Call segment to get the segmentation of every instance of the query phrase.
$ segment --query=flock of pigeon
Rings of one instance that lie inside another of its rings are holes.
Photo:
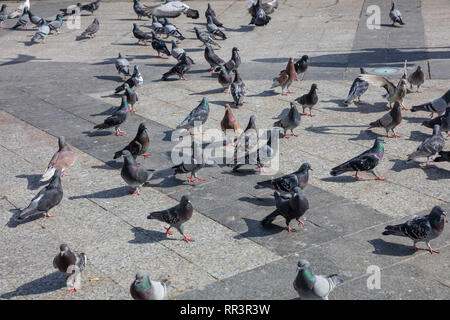
[[[150,7],[134,0],[133,7],[139,20],[145,17],[151,18],[150,32],[144,32],[134,22],[133,34],[138,44],[151,45],[156,53],[174,57],[178,62],[161,77],[163,81],[174,75],[183,80],[194,62],[178,44],[185,39],[179,29],[168,20],[184,14],[189,18],[199,19],[199,12],[180,1],[170,1]],[[238,71],[242,61],[237,47],[233,48],[230,60],[226,62],[214,52],[213,46],[221,48],[218,40],[225,41],[227,37],[213,8],[209,3],[205,14],[207,30],[194,29],[197,39],[205,46],[204,57],[210,66],[210,73],[218,73],[218,81],[225,93],[230,90],[237,109],[245,103],[246,87]],[[402,122],[402,111],[408,110],[404,104],[408,81],[411,89],[416,85],[417,93],[425,78],[420,67],[408,76],[405,63],[404,73],[397,85],[385,77],[368,74],[361,67],[361,74],[355,79],[345,100],[347,106],[367,92],[369,84],[385,88],[385,97],[391,110],[381,118],[369,124],[370,128],[380,127],[385,129],[388,138],[399,137],[394,130]],[[304,162],[297,171],[280,177],[257,183],[256,188],[274,188],[276,209],[261,221],[263,226],[270,224],[276,217],[281,216],[285,219],[287,232],[296,231],[289,225],[292,219],[303,225],[300,219],[309,208],[309,203],[302,190],[307,187],[311,165]],[[51,181],[31,201],[18,217],[20,222],[32,215],[41,214],[51,217],[49,211],[60,203],[63,197],[62,180],[68,173],[64,171],[75,162],[75,155],[62,135],[58,140],[59,148],[50,161],[41,181]],[[270,159],[275,151],[272,146],[270,137],[262,147],[256,147],[259,139],[254,114],[250,118],[246,129],[242,130],[227,103],[221,125],[223,131],[231,130],[236,134],[233,142],[225,141],[224,145],[233,145],[235,149],[232,161],[228,164],[235,171],[245,164],[256,164],[260,171],[264,171],[264,158]],[[429,103],[412,107],[411,112],[426,111],[439,114],[436,118],[424,121],[423,125],[433,129],[433,134],[408,156],[408,161],[421,157],[427,158],[427,167],[431,158],[440,153],[434,161],[450,161],[450,151],[443,151],[445,140],[441,133],[450,131],[450,89],[441,97]],[[143,78],[136,64],[132,73],[129,61],[120,52],[114,66],[125,82],[114,90],[117,95],[122,93],[120,108],[93,129],[114,128],[117,136],[124,134],[120,127],[135,110],[134,105],[140,100],[136,88],[142,85]],[[153,170],[146,169],[135,161],[138,156],[149,157],[150,136],[145,123],[140,123],[135,139],[114,154],[114,159],[123,157],[122,178],[133,189],[129,192],[139,196],[141,187],[151,179]],[[93,13],[101,6],[101,0],[83,5],[79,3],[71,9],[61,9],[55,20],[48,23],[46,19],[38,17],[32,13],[29,0],[25,0],[16,10],[8,14],[4,4],[0,12],[0,26],[7,19],[19,18],[13,29],[26,27],[30,23],[39,28],[31,40],[44,43],[51,30],[58,33],[63,23],[63,17],[72,15],[78,10]],[[430,253],[437,252],[428,243],[443,232],[446,212],[441,206],[434,206],[429,215],[417,217],[399,225],[387,226],[383,234],[409,237],[414,242],[413,249],[417,251],[416,242],[425,242]],[[301,259],[298,263],[298,274],[293,284],[302,299],[327,299],[329,294],[342,280],[335,275],[326,276],[313,274],[308,261]],[[347,172],[355,172],[355,179],[360,179],[358,172],[371,171],[378,180],[384,180],[375,169],[384,156],[384,137],[377,137],[371,149],[331,169],[330,175],[335,176]],[[54,258],[53,266],[67,275],[67,285],[70,291],[75,291],[81,287],[81,273],[86,268],[87,258],[84,253],[72,252],[66,244],[62,244],[58,255]],[[293,131],[299,126],[301,117],[296,105],[302,105],[302,114],[313,116],[312,109],[318,102],[317,84],[312,84],[310,91],[294,100],[287,115],[273,124],[278,135],[282,127],[284,138],[289,139],[288,131],[294,136],[299,136]],[[147,219],[156,219],[170,225],[165,229],[168,235],[172,235],[171,228],[177,229],[187,242],[195,241],[184,233],[183,224],[191,218],[194,209],[189,196],[184,194],[179,204],[166,210],[150,213]],[[168,298],[168,283],[150,280],[146,272],[138,272],[130,288],[131,296],[135,299],[150,300]],[[272,88],[281,87],[282,95],[294,93],[288,89],[294,81],[299,81],[299,76],[307,72],[309,57],[305,55],[295,62],[290,58],[285,69],[274,78]],[[191,161],[185,161],[173,167],[174,174],[190,174],[189,181],[202,180],[197,174],[204,166],[206,161],[200,141],[193,140]],[[266,3],[248,0],[248,11],[251,16],[250,24],[265,26],[271,21],[270,15],[278,8],[277,0]],[[189,132],[207,122],[209,113],[208,97],[204,97],[200,103],[177,128]],[[95,19],[81,35],[93,38],[99,29],[99,19]],[[401,14],[393,3],[389,16],[393,23],[404,24]],[[167,47],[162,35],[166,38],[173,37],[171,51]]]

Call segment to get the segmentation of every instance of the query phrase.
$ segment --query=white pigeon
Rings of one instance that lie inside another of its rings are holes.
[[[30,0],[25,0],[24,2],[17,7],[17,9],[12,12],[8,15],[8,18],[11,19],[17,18],[21,16],[25,8],[31,9],[30,8]]]

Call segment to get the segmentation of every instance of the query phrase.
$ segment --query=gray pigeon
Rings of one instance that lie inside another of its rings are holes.
[[[273,178],[270,180],[260,182],[259,181],[255,187],[257,189],[268,187],[284,193],[293,193],[296,186],[304,189],[308,183],[309,179],[309,171],[313,170],[309,163],[303,163],[298,170],[292,173],[282,176],[278,178]]]
[[[298,111],[296,107],[295,103],[291,102],[290,104],[290,108],[289,112],[286,117],[283,118],[273,124],[274,126],[283,128],[284,132],[284,138],[288,139],[289,137],[287,134],[287,130],[290,130],[292,136],[298,136],[298,134],[294,133],[294,129],[299,126],[301,119],[300,113]]]
[[[422,93],[419,91],[420,87],[424,82],[425,77],[423,72],[421,68],[421,66],[418,66],[416,70],[417,71],[415,71],[409,75],[408,80],[409,81],[411,90],[413,90],[413,85],[416,85],[417,87],[416,93]]]
[[[93,21],[86,29],[81,35],[83,37],[87,37],[94,38],[99,29],[99,21],[96,17]]]
[[[148,46],[147,41],[152,39],[152,34],[150,33],[145,32],[139,29],[139,28],[135,22],[133,25],[133,34],[136,39],[138,39],[138,42],[135,44],[140,44],[140,42],[143,42],[146,46],[147,44]]]
[[[116,159],[122,156],[122,151],[127,150],[131,153],[132,156],[135,160],[138,156],[142,156],[147,159],[152,154],[146,153],[149,147],[150,141],[148,129],[143,121],[139,126],[136,136],[126,147],[119,151],[115,152],[113,159]]]
[[[431,112],[430,118],[432,118],[434,112],[438,113],[438,115],[443,115],[446,110],[446,109],[450,107],[450,90],[448,90],[443,96],[430,102],[421,105],[413,106],[411,109],[412,112],[423,111],[427,111]]]
[[[153,169],[145,169],[137,164],[131,153],[127,150],[122,150],[122,156],[124,157],[124,161],[123,166],[121,170],[121,176],[127,184],[134,189],[129,192],[134,195],[140,195],[140,188],[151,178]]]
[[[8,18],[7,9],[6,11],[7,6],[8,5],[4,4],[1,6],[0,13],[0,28],[4,28],[4,23],[7,19]]]
[[[39,27],[42,23],[42,18],[33,14],[31,10],[28,9],[28,13],[29,17],[31,23],[34,24],[34,25]]]
[[[392,2],[392,6],[390,12],[389,11],[389,16],[392,22],[392,25],[395,25],[395,23],[400,23],[398,24],[404,25],[405,24],[402,19],[402,16],[399,10],[395,8],[395,6],[394,2]]]
[[[183,48],[179,47],[175,40],[172,40],[171,44],[172,44],[171,52],[171,56],[175,58],[178,61],[180,61],[181,56],[185,53],[185,50]]]
[[[168,56],[172,55],[171,54],[166,45],[164,41],[160,39],[158,39],[156,34],[152,29],[150,33],[152,35],[152,39],[151,44],[153,49],[158,52],[158,57],[159,57],[163,58],[160,55],[161,52]]]
[[[429,158],[434,156],[438,153],[443,150],[445,144],[445,140],[441,133],[440,126],[436,123],[433,128],[433,135],[424,140],[419,146],[416,151],[410,154],[407,161],[411,161],[417,158],[422,157],[426,157],[427,159],[426,166],[429,167]]]
[[[118,71],[119,75],[123,75],[122,77],[124,81],[126,78],[126,76],[130,76],[130,65],[129,61],[125,58],[123,57],[121,53],[120,54],[119,52],[118,57],[115,62],[115,66],[117,71]]]
[[[31,42],[37,42],[41,41],[42,44],[46,44],[46,38],[50,32],[50,29],[45,19],[42,19],[42,23],[39,27],[35,34],[31,39]]]
[[[156,34],[159,35],[164,34],[164,27],[162,23],[158,21],[157,17],[155,16],[153,16],[152,19],[152,25],[148,28],[150,28],[155,31]]]
[[[188,72],[191,68],[192,64],[192,59],[184,53],[180,59],[180,61],[167,72],[163,74],[162,80],[168,80],[168,78],[172,75],[178,75],[179,79],[183,80],[187,80],[184,76],[184,74]]]
[[[17,22],[12,28],[12,29],[16,29],[20,27],[21,28],[28,29],[27,25],[30,21],[30,18],[28,12],[28,7],[26,7],[23,12],[21,16]]]
[[[115,127],[116,132],[116,136],[120,136],[127,132],[120,130],[120,125],[124,123],[126,120],[128,116],[128,114],[130,110],[127,101],[126,95],[122,95],[122,101],[121,105],[110,117],[106,118],[102,124],[97,124],[99,125],[94,126],[94,129],[105,129],[113,127]]]
[[[180,40],[185,40],[185,38],[181,33],[176,26],[170,23],[167,19],[168,18],[164,18],[164,22],[165,22],[163,27],[164,29],[164,33],[166,36],[167,39],[170,35],[171,36],[177,39],[177,43]]]
[[[368,82],[357,77],[353,82],[348,94],[348,95],[344,102],[347,105],[351,104],[355,98],[359,99],[356,101],[361,102],[360,98],[367,90],[369,86]],[[360,74],[366,74],[366,72],[364,68],[360,67]]]
[[[221,46],[216,42],[212,39],[211,35],[207,32],[201,31],[196,27],[194,27],[197,39],[201,41],[203,44],[204,45],[211,44],[221,48]]]
[[[250,12],[252,16],[252,18],[249,24],[251,25],[254,24],[257,26],[263,26],[267,24],[268,24],[271,19],[271,17],[266,14],[261,2],[261,0],[257,0],[257,3],[253,5]]]
[[[442,132],[446,132],[448,136],[450,136],[449,132],[450,130],[450,106],[448,109],[447,107],[445,114],[443,115],[430,120],[426,120],[422,122],[422,125],[428,127],[428,128],[432,128],[437,124],[439,125]]]
[[[216,26],[220,27],[224,27],[222,23],[218,20],[215,12],[212,8],[210,4],[211,3],[208,3],[208,7],[206,11],[205,12],[205,18],[209,19],[208,18],[208,16],[211,16],[212,20],[212,21]]]
[[[395,133],[395,128],[400,124],[402,120],[401,107],[400,102],[396,101],[392,110],[389,111],[389,112],[379,119],[369,124],[369,130],[370,128],[379,127],[383,127],[386,131],[387,138],[399,138],[400,136]],[[388,131],[392,130],[393,136],[390,135]]]
[[[138,100],[139,102],[139,97],[137,92],[131,89],[128,83],[126,83],[124,84],[125,88],[125,94],[127,98],[127,102],[131,107],[130,112],[131,112],[135,113],[136,111],[134,107],[134,106]]]
[[[240,50],[236,47],[233,47],[232,50],[232,55],[229,61],[228,61],[222,66],[217,67],[215,70],[217,72],[224,68],[229,72],[237,70],[241,63],[241,59],[238,52]]]
[[[235,71],[234,69],[235,76],[234,80],[230,87],[231,94],[235,103],[235,106],[238,107],[244,104],[245,103],[243,100],[247,92],[247,89],[245,84],[242,80],[237,69]]]
[[[150,280],[148,274],[144,272],[138,272],[134,281],[130,287],[130,294],[134,300],[167,300],[168,293],[168,289],[167,285],[164,281],[162,282],[154,281]]]
[[[311,300],[328,300],[328,296],[334,289],[338,285],[343,282],[336,274],[331,275],[327,276],[321,275],[315,275],[311,272],[310,268],[310,264],[306,259],[302,259],[298,261],[297,275],[293,283],[294,289],[298,292],[300,299]]]
[[[129,88],[133,88],[136,86],[141,86],[143,83],[143,78],[139,70],[138,65],[135,65],[134,68],[132,76],[128,79],[120,86],[118,86],[115,90],[115,94],[120,93],[120,92],[125,90],[125,84],[129,84]]]
[[[193,207],[190,201],[189,196],[185,195],[181,199],[180,204],[163,211],[153,212],[149,214],[148,219],[155,219],[164,222],[170,225],[166,228],[166,232],[169,236],[173,233],[169,230],[172,228],[176,228],[183,236],[186,242],[190,242],[195,241],[185,235],[184,230],[183,224],[189,220],[192,216],[193,212]]]
[[[210,64],[210,69],[207,71],[210,71],[212,73],[214,72],[216,68],[222,66],[226,62],[222,59],[216,54],[215,53],[210,44],[206,45],[204,53],[205,60]]]
[[[255,121],[256,121],[256,116],[251,114],[248,124],[246,128],[237,140],[236,145],[234,151],[233,158],[232,162],[228,163],[228,166],[236,167],[239,166],[243,159],[241,158],[247,159],[250,153],[254,153],[258,145],[259,141],[258,129],[257,129]]]
[[[22,211],[17,219],[22,220],[32,215],[37,214],[43,213],[47,217],[53,217],[53,214],[48,213],[52,208],[58,205],[61,201],[63,197],[63,191],[61,181],[61,176],[62,172],[61,169],[56,169],[54,174],[48,186],[42,189],[31,201],[28,207]]]
[[[134,1],[133,8],[138,17],[139,21],[142,17],[146,17],[151,18],[152,16],[148,8],[143,7],[139,0],[132,0]]]
[[[59,33],[59,31],[63,24],[63,18],[61,14],[57,14],[56,19],[48,24],[49,27],[51,31],[55,31],[58,35]]]
[[[223,89],[223,92],[228,93],[229,91],[228,89],[231,84],[233,80],[231,74],[224,68],[222,68],[218,76],[218,81],[221,85]]]
[[[76,291],[81,288],[81,274],[84,270],[86,266],[87,262],[87,257],[84,253],[72,252],[69,247],[65,244],[61,244],[60,249],[60,253],[55,256],[53,260],[53,266],[61,272],[67,276],[66,284],[70,292]]]
[[[311,85],[310,91],[306,94],[301,96],[294,100],[296,101],[301,105],[302,105],[303,110],[302,114],[306,114],[305,109],[309,108],[310,111],[309,116],[311,117],[313,116],[311,111],[313,106],[318,103],[318,97],[316,92],[317,88],[317,86],[315,83]]]
[[[222,30],[220,30],[218,26],[214,24],[213,19],[214,18],[210,15],[208,15],[207,18],[207,24],[206,26],[209,33],[215,37],[217,36],[223,40],[227,39],[226,35],[224,33]]]
[[[204,156],[201,144],[198,140],[194,140],[192,146],[192,155],[187,163],[184,161],[180,164],[173,166],[172,169],[174,169],[174,175],[187,173],[191,174],[187,181],[194,183],[196,179],[200,181],[204,181],[206,180],[197,176],[197,172],[205,166],[206,162],[205,156]]]
[[[177,130],[182,128],[188,130],[188,131],[196,126],[202,125],[203,124],[207,121],[209,114],[210,110],[208,102],[208,97],[205,96],[197,107],[190,112],[188,116],[184,119],[182,123],[177,126]]]
[[[416,242],[425,242],[430,253],[440,253],[432,248],[429,242],[439,236],[443,231],[445,223],[445,217],[447,213],[441,206],[434,206],[429,215],[421,216],[417,216],[410,220],[404,223],[396,225],[390,225],[386,226],[383,235],[393,235],[407,237],[414,241],[413,247],[414,251],[420,250],[416,246]]]
[[[300,187],[295,187],[291,199],[286,199],[282,198],[279,192],[275,190],[274,194],[276,206],[276,210],[270,214],[262,220],[262,225],[266,226],[273,221],[278,215],[284,216],[288,232],[293,232],[296,230],[289,226],[290,220],[295,219],[299,225],[305,225],[300,219],[305,213],[309,208],[309,203],[302,191]]]

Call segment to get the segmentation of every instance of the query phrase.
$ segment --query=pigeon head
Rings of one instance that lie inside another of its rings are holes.
[[[308,61],[309,59],[308,55],[303,55],[300,60],[303,61]]]
[[[416,71],[420,71],[418,72],[422,71],[422,70],[421,66],[418,66],[416,70]]]
[[[312,92],[318,89],[317,86],[317,84],[313,83],[311,86],[310,92],[311,91]]]
[[[180,204],[185,204],[190,203],[190,197],[187,195],[183,195],[180,202],[182,203]]]
[[[440,126],[439,124],[435,124],[433,127],[433,135],[441,134],[440,133]]]
[[[448,90],[444,95],[442,98],[448,103],[450,102],[450,90]]]
[[[7,7],[6,3],[5,5],[4,3],[1,8],[1,12],[5,12]]]
[[[59,169],[56,169],[52,178],[49,184],[50,187],[53,188],[60,188],[61,186],[61,180],[62,170],[58,168]]]
[[[120,59],[124,57],[122,55],[119,51],[118,56],[119,60]]]
[[[23,12],[24,14],[28,14],[29,10],[28,6],[27,8],[26,6]]]
[[[149,276],[148,275],[146,272],[140,271],[138,272],[137,272],[135,277],[136,279],[136,281],[141,281]]]
[[[59,148],[60,150],[64,148],[66,144],[65,142],[65,138],[64,136],[60,136],[58,139]]]
[[[178,46],[175,40],[172,40],[171,45],[172,43],[172,49],[177,48],[178,48]]]
[[[70,250],[67,244],[61,244],[60,247],[60,255],[62,256],[68,252]]]
[[[135,23],[133,23],[133,28],[134,30],[137,29],[137,24]]]
[[[240,50],[236,47],[233,47],[232,50],[232,52],[235,52]]]
[[[206,95],[202,100],[202,104],[205,109],[209,108],[208,99],[208,98]]]
[[[125,160],[124,164],[124,166],[127,162],[132,164],[134,163],[134,159],[131,154],[130,151],[126,150],[123,150],[122,153],[122,155]]]
[[[207,18],[207,22],[208,24],[212,24],[213,23],[212,18],[212,16],[211,15],[207,15],[206,18]]]
[[[298,262],[298,270],[303,269],[309,268],[310,266],[310,265],[309,261],[308,261],[304,259],[300,259]]]
[[[93,22],[95,24],[99,24],[99,21],[96,17]]]
[[[308,163],[303,163],[300,168],[300,171],[310,170],[314,170],[310,167],[312,166]]]
[[[147,129],[147,128],[144,122],[140,123],[140,124],[138,128],[138,131],[139,133]]]
[[[445,211],[443,207],[438,205],[438,206],[433,207],[433,208],[429,215],[431,222],[431,223],[435,225],[439,225],[440,222],[441,224],[441,219],[445,219],[446,223],[447,222],[449,221],[444,218],[447,216],[447,212]],[[442,228],[443,226],[443,221],[442,223]]]
[[[57,14],[56,19],[60,21],[62,21],[63,18],[61,14]]]
[[[197,35],[199,34],[199,30],[198,27],[194,27],[194,30]]]

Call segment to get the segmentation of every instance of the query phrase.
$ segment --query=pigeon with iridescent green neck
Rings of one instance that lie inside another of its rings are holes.
[[[297,275],[292,285],[299,295],[300,299],[311,300],[328,300],[328,296],[334,289],[338,285],[343,282],[336,274],[331,275],[327,276],[321,275],[314,275],[310,269],[310,263],[306,260],[302,259],[298,262]]]
[[[53,260],[53,266],[61,272],[67,276],[66,285],[70,292],[76,291],[81,288],[81,275],[86,267],[87,261],[87,257],[85,253],[73,252],[70,249],[66,244],[60,244],[60,253],[55,256]]]
[[[39,26],[42,24],[42,18],[38,16],[34,15],[30,9],[28,9],[28,13],[30,20],[30,22],[36,26],[40,27]]]
[[[16,29],[20,27],[21,28],[28,29],[27,25],[30,21],[30,18],[28,12],[28,8],[25,8],[23,12],[23,13],[20,18],[17,22],[12,28],[12,29]]]
[[[7,19],[8,17],[7,10],[6,12],[7,5],[5,4],[3,4],[0,10],[0,28],[4,28],[4,23]]]
[[[126,147],[119,151],[115,152],[113,159],[116,159],[122,156],[122,151],[127,150],[129,151],[135,160],[138,156],[142,156],[145,158],[151,157],[151,153],[146,153],[149,147],[150,141],[148,129],[143,121],[139,126],[137,133],[135,137]]]
[[[205,60],[209,63],[210,67],[209,71],[212,73],[214,72],[216,68],[225,64],[225,61],[218,56],[214,51],[211,45],[207,44],[209,45],[206,45],[204,53]]]
[[[122,79],[125,80],[127,76],[130,76],[130,64],[128,60],[120,53],[119,53],[117,59],[116,57],[115,66],[120,76],[122,73]]]
[[[445,140],[442,135],[439,124],[435,124],[433,128],[433,135],[425,139],[418,147],[415,152],[408,155],[408,162],[421,157],[427,157],[426,166],[429,167],[429,159],[436,156],[436,154],[443,150],[445,144]]]
[[[130,289],[130,294],[134,300],[166,300],[168,295],[168,287],[165,281],[161,282],[150,280],[148,274],[145,272],[138,272],[133,283],[131,284]]]
[[[184,74],[188,72],[191,68],[192,64],[192,58],[188,57],[184,52],[180,58],[180,61],[167,72],[163,74],[162,79],[163,80],[168,80],[168,78],[172,75],[178,75],[179,79],[183,80],[187,80],[184,76]]]
[[[94,129],[105,129],[115,127],[116,132],[116,136],[120,136],[124,134],[126,132],[121,130],[120,129],[120,125],[124,123],[126,120],[130,111],[126,95],[122,95],[122,102],[120,106],[110,117],[106,118],[102,124],[97,124],[99,125],[94,126]]]
[[[72,150],[65,140],[65,136],[60,136],[58,139],[58,143],[59,147],[58,151],[54,154],[49,163],[45,172],[42,177],[40,181],[47,181],[54,176],[55,171],[60,168],[63,173],[62,176],[70,174],[63,172],[73,164],[75,160],[75,156]]]
[[[140,195],[140,189],[152,176],[153,169],[146,169],[138,165],[129,150],[123,150],[122,153],[124,160],[123,166],[121,170],[121,176],[126,183],[133,188],[129,193],[136,195]]]
[[[63,19],[61,14],[58,14],[56,17],[56,19],[48,24],[49,27],[51,31],[55,31],[58,35],[59,33],[59,31],[63,24]]]
[[[218,81],[222,87],[223,88],[223,92],[228,93],[229,91],[228,89],[233,81],[233,79],[230,73],[224,68],[222,68],[218,76]]]
[[[134,106],[139,99],[138,93],[130,88],[127,82],[124,84],[125,88],[125,94],[127,98],[127,102],[131,107],[130,112],[136,112],[136,110],[134,108]]]
[[[363,171],[370,171],[376,176],[377,180],[385,181],[385,178],[379,176],[375,169],[376,167],[382,159],[384,154],[384,144],[383,146],[384,138],[382,137],[377,137],[372,148],[342,164],[333,168],[330,173],[332,176],[336,176],[342,174],[346,172],[355,172],[355,179],[358,180],[362,179],[358,176],[358,172]]]
[[[46,44],[46,38],[50,32],[50,29],[45,19],[42,19],[42,23],[39,27],[37,31],[33,37],[31,38],[31,42],[37,42],[41,41],[42,44]]]
[[[48,186],[42,189],[31,201],[28,207],[22,211],[17,219],[22,220],[32,215],[37,214],[43,214],[47,217],[53,217],[53,214],[50,214],[49,211],[60,203],[63,197],[63,191],[61,181],[61,176],[62,172],[61,169],[57,169],[54,174]]]
[[[188,131],[196,126],[198,126],[202,125],[207,121],[209,114],[210,110],[208,102],[208,97],[204,97],[198,106],[190,112],[188,116],[177,126],[177,130],[182,128],[188,130]]]
[[[434,100],[430,102],[415,106],[411,107],[411,112],[423,111],[427,111],[431,112],[430,118],[434,117],[433,116],[433,113],[438,113],[438,115],[441,115],[445,113],[447,108],[450,108],[450,90],[448,90],[443,96]]]

